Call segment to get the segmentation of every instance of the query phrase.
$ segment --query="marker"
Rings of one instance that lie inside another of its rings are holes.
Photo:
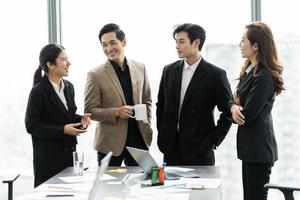
[[[117,169],[112,169],[106,171],[109,173],[123,173],[127,171],[127,169],[121,168]]]
[[[84,171],[88,170],[89,168],[90,167],[86,167],[85,169],[84,167]]]

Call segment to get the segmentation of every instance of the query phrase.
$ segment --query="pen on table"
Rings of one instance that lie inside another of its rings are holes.
[[[122,180],[121,182],[124,183],[130,176],[130,174],[127,174]]]
[[[205,186],[202,184],[186,184],[182,187],[175,187],[177,188],[186,189],[197,190],[201,190],[205,189]]]
[[[205,189],[204,185],[203,187],[193,187],[187,189],[197,190],[201,190]]]
[[[89,167],[85,167],[83,170],[85,171],[89,169]]]
[[[162,189],[163,189],[171,187],[184,186],[187,184],[185,183],[181,183],[183,184],[177,184],[169,185],[161,187],[159,188]]]
[[[206,188],[202,185],[198,186],[191,186],[177,187],[175,188],[185,189],[198,190],[202,190]]]
[[[70,190],[73,188],[69,187],[61,186],[52,185],[48,185],[48,188],[59,189],[65,189]]]
[[[46,195],[46,197],[71,197],[75,195],[73,194],[48,194],[50,195]]]

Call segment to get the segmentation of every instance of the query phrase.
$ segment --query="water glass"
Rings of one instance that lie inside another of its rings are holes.
[[[84,154],[85,153],[81,152],[74,151],[73,154],[73,159],[74,171],[75,175],[83,175],[84,167],[83,169],[84,159]]]

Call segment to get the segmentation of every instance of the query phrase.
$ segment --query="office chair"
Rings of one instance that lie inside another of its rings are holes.
[[[13,178],[1,181],[4,183],[7,183],[8,185],[8,200],[13,200],[13,182],[21,175],[18,175]]]
[[[283,194],[285,198],[285,200],[294,200],[293,192],[296,191],[300,191],[300,188],[290,187],[285,186],[276,184],[271,184],[269,183],[264,185],[264,188],[271,189],[276,189],[280,190]]]

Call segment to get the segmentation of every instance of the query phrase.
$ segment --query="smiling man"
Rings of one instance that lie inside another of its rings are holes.
[[[108,152],[112,151],[113,155],[110,161],[110,166],[121,166],[123,159],[127,166],[132,166],[137,164],[124,146],[130,146],[148,150],[152,140],[152,131],[150,123],[151,117],[151,108],[152,104],[150,88],[144,64],[128,59],[124,56],[124,51],[126,44],[126,40],[125,35],[118,25],[110,23],[106,25],[100,30],[99,39],[104,53],[109,60],[89,72],[87,76],[87,81],[85,91],[85,110],[89,110],[92,115],[91,119],[97,121],[97,125],[95,135],[94,146],[97,152],[99,167],[101,161]],[[133,114],[133,104],[146,104],[147,110],[147,119],[142,121],[137,121],[131,117]]]
[[[176,48],[178,55],[181,59],[164,67],[159,89],[157,105],[157,112],[158,146],[160,150],[164,155],[164,161],[169,165],[214,165],[215,161],[214,154],[214,148],[220,145],[229,130],[231,123],[230,107],[232,103],[232,95],[230,86],[225,71],[205,61],[201,56],[200,52],[205,41],[205,30],[201,27],[195,24],[183,24],[176,27],[173,33],[173,36],[176,42]],[[214,110],[216,106],[221,113],[216,125],[214,118]]]

